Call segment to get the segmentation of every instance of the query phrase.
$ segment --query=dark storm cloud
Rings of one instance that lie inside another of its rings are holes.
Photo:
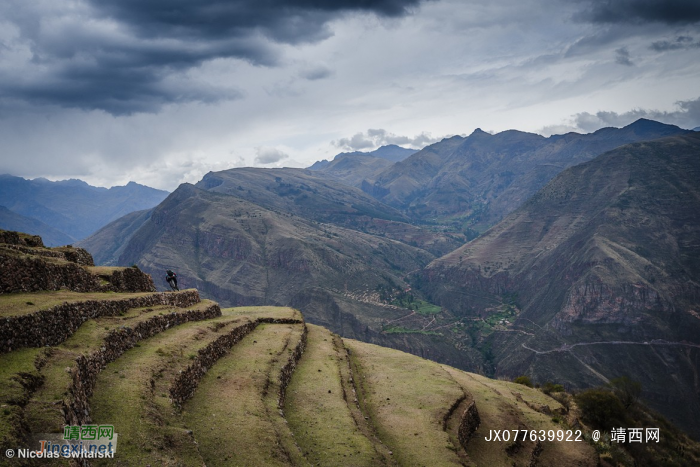
[[[576,15],[576,19],[598,23],[640,23],[657,22],[669,24],[686,24],[700,22],[700,3],[696,0],[586,0],[584,9]]]
[[[327,36],[326,23],[339,14],[352,11],[367,12],[389,17],[403,16],[421,0],[206,0],[89,0],[102,14],[119,19],[134,28],[140,34],[147,37],[177,35],[205,39],[244,35],[253,30],[263,31],[265,35],[279,42],[292,43],[315,41]]]
[[[680,110],[670,112],[654,110],[636,109],[628,112],[620,113],[608,111],[602,111],[592,114],[587,112],[576,114],[574,118],[575,125],[582,130],[589,132],[594,131],[606,126],[621,127],[629,124],[640,118],[645,118],[677,125],[683,128],[692,128],[700,125],[700,98],[694,100],[680,101],[676,103]]]
[[[694,41],[693,37],[687,36],[679,36],[673,40],[668,40],[656,41],[651,44],[650,48],[655,51],[659,52],[663,52],[677,50],[682,50],[696,48],[700,48],[700,41]]]
[[[623,47],[616,50],[616,63],[627,66],[634,66],[634,64],[630,58],[630,53],[626,47]]]
[[[10,2],[0,9],[0,15],[17,26],[24,46],[31,51],[32,59],[25,64],[31,75],[5,79],[0,86],[0,98],[91,110],[100,109],[115,115],[158,111],[164,104],[195,101],[208,103],[240,97],[240,91],[214,87],[186,77],[188,71],[216,58],[238,58],[259,66],[276,66],[280,60],[278,44],[315,43],[332,35],[327,23],[343,14],[355,12],[371,13],[385,17],[396,17],[408,14],[422,0],[342,0],[338,1],[300,0],[285,1],[279,0],[88,0],[78,12],[68,3],[56,2],[48,12],[29,2]],[[331,73],[314,70],[306,79],[322,79]]]
[[[302,70],[299,74],[301,77],[310,81],[314,81],[324,79],[329,77],[333,74],[332,70],[324,66],[318,66],[314,67],[308,68]]]

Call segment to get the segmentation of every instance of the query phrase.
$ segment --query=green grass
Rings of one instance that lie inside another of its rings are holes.
[[[433,335],[438,336],[443,335],[439,333],[432,331],[426,331],[415,329],[408,328],[401,326],[387,326],[383,331],[384,333],[391,334],[414,334]]]
[[[442,420],[450,406],[464,394],[461,388],[439,365],[402,352],[344,338],[345,345],[350,351],[363,409],[374,425],[381,440],[393,453],[393,458],[402,466],[462,465],[448,434],[442,430]]]
[[[489,437],[488,429],[508,430],[517,429],[540,430],[568,430],[566,426],[553,422],[552,416],[533,409],[546,406],[553,411],[561,409],[561,404],[538,390],[511,382],[494,380],[476,374],[468,373],[443,365],[442,367],[450,374],[475,401],[481,420],[481,426],[469,442],[466,451],[469,459],[477,465],[528,465],[534,444],[526,441],[518,452],[509,454],[506,450],[514,442],[486,442],[484,437]],[[593,448],[585,442],[553,442],[545,441],[537,465],[596,465],[597,461]]]
[[[441,307],[420,299],[416,299],[411,295],[402,294],[400,297],[390,302],[393,305],[408,309],[413,310],[422,315],[431,315],[440,313],[442,311]]]
[[[150,292],[128,293],[117,293],[111,292],[101,293],[97,292],[93,293],[82,293],[63,290],[57,291],[48,291],[29,293],[20,293],[0,294],[0,318],[23,315],[50,308],[65,303],[76,303],[91,300],[117,300],[154,295],[155,293]]]
[[[107,366],[99,375],[91,403],[93,421],[99,424],[113,424],[119,440],[116,458],[131,465],[162,464],[176,464],[181,462],[187,465],[201,464],[202,460],[198,453],[194,438],[188,435],[181,420],[174,411],[169,399],[169,386],[176,374],[192,362],[188,357],[244,321],[233,322],[230,317],[220,317],[212,320],[186,323],[168,330],[141,342],[140,346],[127,351],[122,357]],[[95,465],[110,465],[114,460],[95,461]],[[223,324],[219,329],[213,323]]]
[[[312,465],[329,466],[372,466],[380,463],[380,457],[374,449],[373,444],[359,429],[344,398],[344,389],[341,381],[339,364],[345,363],[334,344],[334,338],[330,331],[318,326],[309,325],[307,348],[293,376],[287,391],[285,414],[298,445],[306,458]]]
[[[74,367],[76,358],[80,355],[87,355],[100,348],[109,332],[122,326],[134,326],[140,322],[147,320],[157,314],[173,311],[181,312],[187,310],[196,309],[201,310],[212,304],[207,299],[187,309],[165,306],[131,309],[122,316],[108,316],[86,321],[75,333],[60,345],[51,348],[51,355],[47,360],[42,372],[45,378],[44,383],[36,392],[28,404],[25,411],[30,428],[34,432],[62,432],[64,420],[60,410],[60,401],[69,396],[67,392],[71,383],[71,375],[68,370]]]
[[[419,300],[416,302],[417,308],[414,309],[420,314],[424,315],[428,315],[437,314],[441,312],[441,307],[422,300]]]
[[[230,353],[218,361],[206,374],[193,398],[185,404],[182,415],[186,426],[194,432],[204,462],[208,465],[281,466],[288,465],[289,460],[279,442],[280,438],[275,424],[269,418],[280,414],[269,414],[263,394],[270,377],[276,377],[274,370],[285,364],[289,348],[294,346],[291,340],[296,327],[298,333],[299,325],[263,324],[237,344]],[[277,394],[268,394],[275,398]]]
[[[35,366],[36,358],[43,354],[44,349],[31,348],[33,349],[23,349],[0,355],[0,446],[6,448],[16,448],[19,444],[19,435],[17,427],[22,417],[22,407],[26,402],[27,392],[21,383],[22,379],[21,373],[38,377],[40,373]]]

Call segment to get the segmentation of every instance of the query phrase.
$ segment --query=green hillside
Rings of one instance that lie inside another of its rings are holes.
[[[43,465],[302,466],[534,466],[651,465],[692,465],[700,459],[700,447],[668,424],[662,426],[662,444],[636,451],[610,442],[609,437],[597,442],[591,441],[591,428],[582,422],[587,416],[565,392],[548,395],[525,385],[490,379],[395,350],[340,337],[321,326],[307,324],[299,311],[288,307],[243,307],[220,309],[216,303],[200,299],[196,290],[165,293],[153,291],[151,278],[132,268],[95,268],[84,251],[70,248],[52,249],[43,247],[39,238],[0,230],[0,263],[15,262],[15,276],[30,277],[35,268],[49,267],[56,290],[24,289],[35,282],[13,281],[0,274],[0,406],[0,446],[5,454],[0,465]],[[103,443],[116,442],[115,458],[72,459],[20,459],[19,449],[39,449],[41,440],[62,446],[73,432],[81,442],[108,426]],[[141,290],[117,291],[126,272],[133,275],[129,288],[140,282]],[[25,262],[16,263],[18,253]],[[492,439],[499,429],[499,440]]]
[[[1,275],[4,293],[0,294],[0,405],[0,445],[4,454],[2,465],[69,465],[68,459],[34,460],[7,457],[7,450],[32,447],[42,438],[61,444],[72,426],[113,426],[118,448],[114,459],[89,459],[86,465],[294,465],[482,465],[486,462],[508,465],[556,465],[555,459],[566,459],[579,465],[596,465],[599,456],[589,442],[549,443],[483,442],[491,428],[570,430],[563,405],[537,390],[505,381],[492,381],[398,351],[341,338],[322,327],[306,324],[300,312],[287,307],[241,307],[221,310],[215,302],[200,300],[196,290],[166,293],[151,291],[149,282],[138,292],[105,291],[102,282],[88,282],[79,293],[75,282],[68,281],[58,289],[27,292]],[[64,259],[70,249],[54,250],[40,246],[40,239],[1,231],[4,251],[0,251],[2,263],[20,248],[29,264],[49,264],[59,252],[65,257],[54,265],[66,274],[87,278],[123,274],[124,268],[96,268]],[[30,274],[30,269],[14,271],[20,275]],[[80,268],[86,275],[81,276],[72,269]]]

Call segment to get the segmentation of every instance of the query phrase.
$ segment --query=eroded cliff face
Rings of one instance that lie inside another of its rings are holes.
[[[571,334],[569,323],[576,322],[580,324],[619,324],[632,327],[643,323],[646,312],[656,311],[664,313],[671,312],[672,305],[661,298],[660,293],[644,284],[624,284],[615,288],[601,282],[586,281],[569,289],[569,293],[565,303],[551,322],[552,326],[563,334]]]

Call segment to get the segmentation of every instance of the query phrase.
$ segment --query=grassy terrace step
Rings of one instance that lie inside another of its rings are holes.
[[[408,466],[463,465],[457,453],[459,448],[452,443],[448,434],[442,429],[444,418],[453,404],[464,397],[464,391],[439,364],[423,360],[402,352],[344,338],[343,343],[350,351],[358,394],[363,410],[369,417],[383,443],[390,448],[398,464]]]
[[[89,420],[89,409],[87,402],[97,375],[104,366],[140,341],[168,328],[189,321],[210,318],[219,314],[218,304],[206,300],[187,308],[161,307],[132,309],[122,317],[108,316],[88,321],[70,338],[57,347],[49,349],[49,355],[41,372],[44,378],[44,383],[35,393],[25,408],[26,419],[31,432],[60,432],[68,420],[72,425]]]
[[[233,317],[228,312],[221,317],[201,322],[187,323],[159,334],[145,341],[138,347],[127,352],[120,358],[106,367],[98,378],[91,402],[93,421],[102,424],[113,424],[120,437],[117,461],[127,462],[131,465],[157,465],[181,462],[186,465],[201,465],[202,461],[193,437],[188,434],[180,417],[173,408],[168,391],[173,379],[190,365],[200,351],[234,329],[244,326],[252,321],[240,316]],[[111,464],[114,460],[105,460],[103,464]]]
[[[597,456],[593,448],[586,442],[573,442],[545,441],[540,443],[537,452],[533,453],[536,443],[528,441],[524,443],[506,442],[486,442],[485,437],[489,438],[489,430],[510,430],[519,429],[538,430],[567,430],[567,427],[552,420],[563,408],[557,401],[537,390],[522,385],[504,381],[492,380],[479,375],[463,372],[444,365],[442,366],[475,400],[481,421],[481,427],[467,443],[466,452],[472,465],[557,466],[568,465],[593,466],[597,464]]]
[[[78,329],[81,324],[88,320],[102,316],[116,316],[132,308],[165,305],[187,307],[199,302],[199,294],[195,289],[174,293],[137,293],[131,294],[55,292],[24,294],[0,294],[0,353],[24,347],[31,347],[60,344]]]
[[[350,393],[350,403],[354,404],[353,398],[350,388],[344,388],[341,378],[341,365],[347,365],[344,353],[336,347],[336,339],[331,332],[323,327],[308,325],[308,341],[306,350],[293,376],[286,395],[285,414],[296,441],[307,460],[313,465],[330,466],[374,466],[383,464],[381,455],[375,451],[374,444],[357,426],[347,402],[347,394]]]
[[[262,324],[235,346],[232,351],[207,372],[193,398],[184,405],[183,415],[187,427],[192,430],[204,462],[208,465],[279,466],[303,462],[278,408],[279,396],[277,392],[280,374],[302,338],[303,324]]]
[[[84,293],[65,290],[58,291],[45,291],[26,293],[0,294],[0,319],[5,318],[13,318],[42,311],[50,311],[59,305],[70,304],[77,304],[88,301],[119,301],[127,299],[159,295],[164,293],[143,292],[129,293],[101,292],[94,292]]]
[[[23,408],[31,394],[42,381],[42,377],[36,365],[44,355],[44,349],[33,348],[31,349],[24,349],[7,354],[0,355],[0,448],[3,453],[5,449],[14,448],[22,444],[23,437],[29,433],[23,418]]]

